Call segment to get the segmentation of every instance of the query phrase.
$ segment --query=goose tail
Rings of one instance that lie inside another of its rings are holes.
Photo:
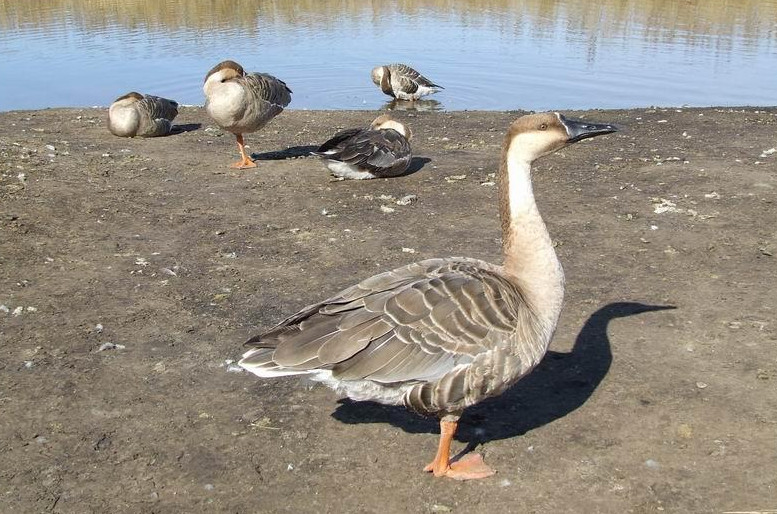
[[[244,353],[238,364],[242,368],[260,377],[267,378],[309,374],[311,370],[296,370],[283,367],[274,362],[272,357],[275,350],[274,348],[255,348]]]

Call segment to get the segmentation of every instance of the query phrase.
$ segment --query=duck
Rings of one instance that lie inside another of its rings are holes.
[[[558,321],[564,293],[564,272],[534,198],[531,180],[532,162],[579,140],[616,132],[616,126],[569,119],[556,112],[523,115],[511,124],[504,139],[499,170],[499,200],[503,238],[503,264],[494,264],[474,258],[448,257],[427,259],[369,277],[325,300],[304,308],[269,330],[250,338],[238,365],[258,376],[266,378],[302,375],[325,384],[354,400],[403,406],[422,415],[440,418],[440,437],[436,456],[424,469],[436,476],[460,480],[483,479],[496,473],[475,451],[451,463],[450,447],[464,409],[501,393],[533,370],[545,355]]]
[[[170,134],[172,127],[172,122],[178,114],[178,103],[172,100],[151,95],[146,95],[133,91],[119,97],[110,105],[108,113],[108,128],[111,133],[120,137],[151,137],[164,136]]]
[[[414,101],[424,96],[432,94],[444,89],[443,87],[434,83],[409,66],[404,64],[397,63],[375,67],[371,72],[371,79],[384,93],[394,98],[401,100]]]
[[[412,137],[412,132],[405,124],[395,119],[389,114],[383,114],[372,121],[369,128],[353,128],[340,131],[310,154],[321,158],[329,169],[335,176],[351,179],[368,179],[393,177],[403,174],[407,169],[412,159],[411,149],[409,141]]]
[[[241,169],[257,167],[255,163],[246,152],[243,134],[258,131],[281,112],[291,101],[292,92],[284,81],[265,73],[246,73],[243,67],[235,61],[226,60],[213,67],[207,74],[204,81],[203,89],[206,97],[205,108],[210,117],[223,129],[235,135],[241,159],[230,166]]]

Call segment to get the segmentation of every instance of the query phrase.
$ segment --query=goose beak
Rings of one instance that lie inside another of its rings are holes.
[[[615,126],[610,124],[596,124],[583,121],[567,119],[563,115],[558,114],[559,119],[566,129],[568,136],[567,143],[573,143],[584,139],[615,132],[619,129]]]

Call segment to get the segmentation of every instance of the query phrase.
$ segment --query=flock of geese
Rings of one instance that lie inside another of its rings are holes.
[[[476,452],[453,461],[450,456],[451,443],[464,408],[501,393],[533,370],[545,354],[559,319],[564,291],[564,274],[532,192],[531,165],[536,159],[580,140],[617,131],[616,126],[571,120],[558,113],[539,113],[521,116],[509,126],[502,148],[499,197],[504,259],[501,266],[472,258],[451,257],[428,259],[373,276],[326,299],[302,309],[268,331],[251,338],[239,365],[262,378],[305,374],[356,400],[370,400],[392,405],[403,405],[418,413],[440,417],[441,436],[435,458],[423,469],[434,474],[461,480],[485,478],[495,473]],[[242,159],[232,165],[240,168],[256,166],[245,152],[243,134],[259,130],[289,104],[292,92],[283,81],[264,73],[247,73],[234,61],[224,61],[210,70],[205,79],[206,111],[220,127],[235,134]],[[381,115],[368,128],[342,130],[313,153],[323,159],[333,173],[347,178],[360,179],[401,175],[410,162],[409,129],[388,115]],[[116,100],[109,110],[110,132],[122,136],[156,136],[168,133],[178,105],[171,100],[131,93]],[[408,66],[397,64],[374,68],[370,76],[385,94],[410,101],[442,89]]]
[[[255,163],[246,152],[243,134],[258,131],[282,111],[291,101],[292,90],[282,81],[266,73],[247,73],[240,64],[227,59],[214,67],[206,75],[203,88],[206,98],[205,108],[209,116],[223,129],[235,135],[241,159],[230,166],[239,169],[256,167]],[[369,128],[350,129],[339,132],[321,146],[314,154],[322,158],[332,173],[342,178],[361,179],[394,177],[406,172],[412,158],[410,146],[411,131],[406,125],[388,115],[383,115],[375,120]],[[172,122],[178,113],[178,102],[165,98],[131,92],[116,99],[109,108],[108,129],[115,135],[123,137],[152,137],[168,135],[172,129]],[[371,73],[372,80],[385,93],[400,100],[412,102],[442,89],[412,68],[403,64],[391,64],[374,68]]]

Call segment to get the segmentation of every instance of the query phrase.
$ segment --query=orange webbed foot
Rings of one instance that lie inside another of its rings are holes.
[[[241,160],[234,163],[229,166],[232,168],[242,169],[249,168],[253,168],[257,167],[256,163],[252,160],[248,154],[245,149],[244,139],[242,134],[235,134],[239,152],[240,152]]]
[[[249,159],[244,159],[239,161],[238,161],[230,165],[231,168],[242,169],[253,168],[258,167],[256,163]]]
[[[489,466],[483,461],[483,457],[477,453],[468,454],[455,461],[449,463],[434,461],[424,468],[424,472],[432,472],[435,477],[446,477],[458,480],[470,480],[487,478],[494,475],[497,472]]]
[[[451,463],[449,468],[444,476],[458,480],[467,480],[487,478],[494,475],[496,471],[485,463],[482,456],[477,453],[471,453],[464,456],[457,461]]]
[[[453,421],[443,418],[440,422],[440,437],[437,454],[432,462],[424,468],[424,471],[433,473],[436,478],[444,476],[458,480],[467,480],[487,478],[495,474],[494,470],[485,464],[481,455],[476,453],[468,454],[451,461],[449,455],[452,440],[458,426],[457,417]]]

